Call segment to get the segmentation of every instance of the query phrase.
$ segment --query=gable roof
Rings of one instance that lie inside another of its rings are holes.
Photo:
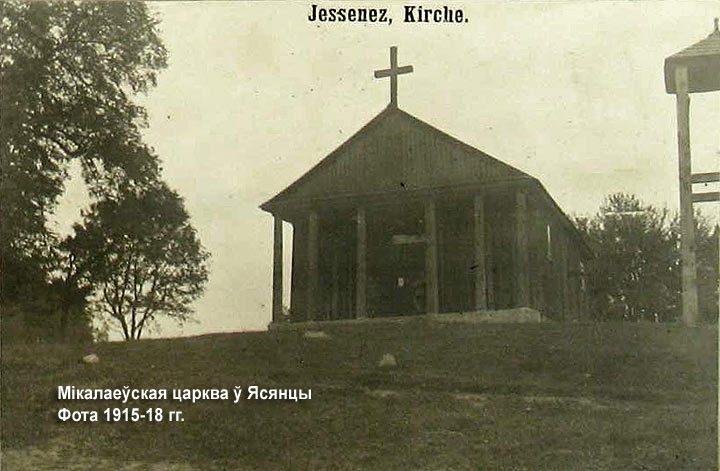
[[[277,204],[291,200],[302,200],[343,196],[360,196],[401,190],[422,190],[467,184],[474,184],[520,178],[533,178],[527,174],[472,147],[396,107],[388,106],[351,137],[288,187],[260,206],[267,211]]]
[[[284,206],[307,206],[309,202],[404,193],[499,185],[522,184],[537,193],[560,218],[561,222],[578,244],[586,257],[593,257],[592,251],[576,227],[537,179],[471,146],[394,106],[388,106],[358,131],[293,183],[259,207],[271,213]]]

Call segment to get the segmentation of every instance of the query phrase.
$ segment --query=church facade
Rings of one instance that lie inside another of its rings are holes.
[[[274,216],[273,322],[282,320],[283,220],[293,225],[290,321],[328,320],[451,312],[465,312],[530,307],[553,319],[584,319],[586,309],[583,274],[584,261],[593,255],[577,230],[537,179],[460,141],[396,107],[396,75],[393,79],[390,105],[311,170],[260,207]]]

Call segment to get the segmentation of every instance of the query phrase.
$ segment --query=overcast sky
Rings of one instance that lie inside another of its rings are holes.
[[[324,7],[388,6],[393,24],[317,23],[307,21],[311,3],[267,2],[165,2],[152,4],[169,54],[169,67],[160,74],[158,86],[139,101],[150,111],[150,126],[144,134],[164,162],[164,178],[183,195],[203,244],[212,252],[211,276],[205,296],[196,303],[198,323],[181,328],[163,324],[161,336],[264,329],[270,321],[272,218],[257,207],[296,179],[387,106],[389,81],[373,79],[373,70],[388,67],[390,45],[399,46],[399,65],[414,65],[414,73],[399,77],[399,107],[473,146],[540,179],[567,214],[594,214],[605,195],[619,191],[631,193],[652,204],[677,209],[677,159],[675,99],[664,92],[663,59],[705,37],[712,31],[712,18],[720,15],[719,1],[511,2],[445,3],[452,8],[464,8],[467,24],[403,24],[403,3],[323,2]],[[720,158],[720,92],[692,95],[691,128],[694,171],[717,171]],[[69,187],[57,216],[57,229],[64,232],[88,201],[76,178]],[[717,205],[706,204],[704,212],[717,214]],[[287,271],[291,241],[286,237]]]

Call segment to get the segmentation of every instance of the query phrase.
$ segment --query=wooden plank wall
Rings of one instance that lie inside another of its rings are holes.
[[[456,185],[495,181],[522,175],[519,171],[489,158],[480,158],[480,151],[472,151],[466,146],[454,142],[431,127],[417,124],[415,120],[401,114],[387,116],[371,131],[358,136],[341,150],[333,162],[317,171],[304,183],[286,196],[299,199],[355,194],[361,194]]]

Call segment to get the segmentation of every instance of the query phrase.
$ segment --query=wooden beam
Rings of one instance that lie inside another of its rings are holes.
[[[678,67],[675,71],[678,145],[679,165],[681,245],[683,322],[688,326],[693,326],[697,325],[698,313],[697,278],[695,252],[695,240],[693,214],[692,179],[689,119],[689,110],[690,100],[688,88],[688,71],[686,67]]]
[[[374,72],[374,78],[380,78],[391,77],[395,75],[402,74],[413,73],[413,66],[400,66],[392,70],[388,69],[380,70]]]
[[[318,216],[315,211],[311,211],[308,217],[308,270],[307,293],[307,302],[308,320],[317,320],[318,316],[318,300],[319,274],[318,254],[319,248],[319,229]]]
[[[427,239],[425,261],[426,310],[426,313],[439,313],[438,270],[437,235],[436,207],[434,201],[428,200],[425,204],[425,234]]]
[[[720,192],[705,192],[703,193],[696,193],[692,194],[692,203],[705,202],[713,202],[720,201]]]
[[[485,199],[483,195],[476,195],[474,198],[474,259],[473,267],[474,273],[474,298],[476,310],[484,310],[488,308],[487,297],[486,257],[485,228]]]
[[[692,183],[711,183],[720,181],[720,172],[708,172],[706,173],[696,173],[692,174]]]
[[[357,219],[357,248],[356,291],[356,307],[355,311],[356,318],[363,318],[367,317],[367,308],[366,304],[367,288],[367,240],[366,217],[366,213],[364,208],[358,208],[356,217]]]
[[[515,228],[516,228],[515,235],[515,282],[516,296],[515,303],[516,307],[529,307],[530,303],[529,270],[528,235],[528,215],[526,194],[519,189],[516,193]]]
[[[464,184],[458,183],[429,188],[408,189],[392,190],[369,193],[345,193],[337,195],[308,198],[304,197],[288,198],[262,204],[261,209],[272,212],[282,211],[281,216],[287,215],[286,219],[291,218],[295,213],[325,206],[329,207],[355,209],[361,200],[364,207],[373,206],[394,205],[399,197],[409,201],[417,201],[421,203],[428,198],[439,199],[456,199],[461,196],[471,198],[480,191],[487,192],[494,190],[507,190],[531,184],[536,186],[544,192],[542,197],[555,204],[539,183],[531,177],[514,177],[490,182]],[[468,151],[474,151],[473,147],[467,146]],[[569,220],[565,223],[569,226],[573,224]]]
[[[272,322],[278,322],[282,320],[283,310],[283,223],[280,217],[274,215],[274,230],[273,259],[273,275],[272,298]]]

